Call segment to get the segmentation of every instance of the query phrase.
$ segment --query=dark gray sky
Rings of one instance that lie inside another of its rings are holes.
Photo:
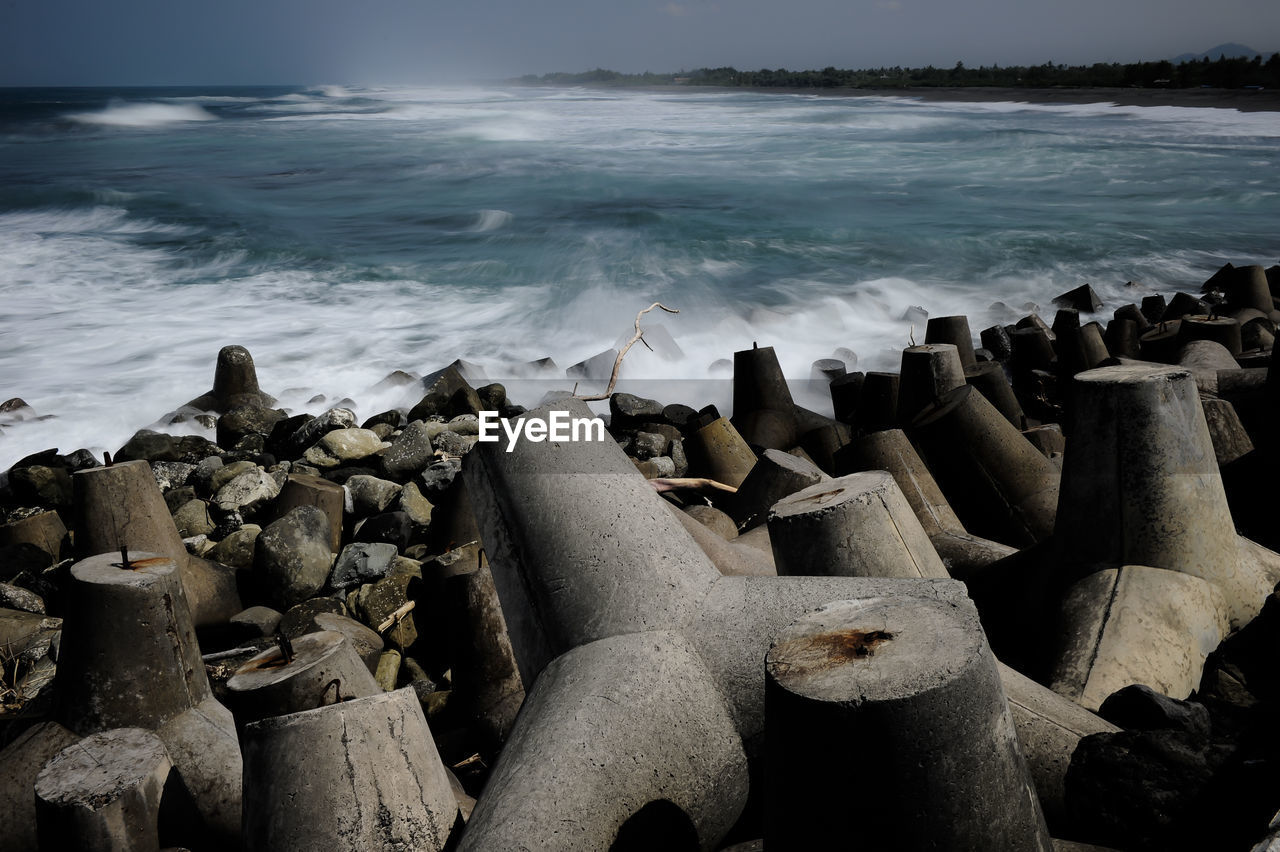
[[[1280,3],[1275,0],[747,0],[235,0],[0,0],[0,85],[59,85],[321,83],[389,84],[482,79],[603,67],[632,72],[732,65],[742,69],[954,65],[1120,62],[1167,58],[1237,41],[1264,52],[1280,50]]]

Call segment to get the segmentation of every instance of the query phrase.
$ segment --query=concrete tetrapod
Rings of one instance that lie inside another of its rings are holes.
[[[953,315],[955,316],[930,317],[926,325],[925,344],[947,343],[955,346],[963,368],[967,370],[977,364],[973,343],[973,337],[966,315]]]
[[[914,419],[907,433],[919,449],[942,490],[970,533],[1022,548],[1048,538],[1053,532],[1060,477],[1058,470],[974,388],[966,385],[948,392]]]
[[[779,500],[806,487],[832,478],[813,463],[776,449],[767,449],[761,455],[728,504],[727,511],[740,526],[750,527],[765,521],[771,506]]]
[[[685,439],[685,448],[692,466],[707,477],[736,488],[740,485],[756,463],[756,456],[728,418],[720,417],[699,429]]]
[[[56,852],[73,849],[94,852],[151,852],[159,848],[158,825],[161,797],[172,766],[164,744],[154,733],[140,728],[118,728],[91,735],[57,753],[41,771],[35,784],[37,829],[41,851]]]
[[[1167,696],[1182,700],[1199,686],[1206,657],[1215,649],[1228,632],[1228,610],[1221,592],[1213,585],[1194,576],[1147,566],[1127,565],[1090,574],[1070,588],[1062,603],[1061,646],[1050,685],[1053,690],[1096,712],[1110,694],[1130,684],[1143,684]]]
[[[693,647],[676,632],[660,631],[612,637],[584,645],[559,657],[546,668],[534,686],[466,828],[459,851],[509,849],[604,850],[624,835],[632,848],[714,849],[745,806],[748,785],[747,762],[728,706]]]
[[[311,505],[321,510],[329,521],[330,529],[330,550],[335,553],[340,552],[343,528],[344,490],[341,486],[320,477],[300,474],[290,474],[276,500],[276,517],[282,517],[292,509],[302,505]]]
[[[907,424],[927,405],[935,401],[946,392],[966,384],[964,368],[956,346],[949,343],[914,345],[904,349],[901,356],[900,379],[898,397],[897,420],[899,424]]]
[[[108,466],[78,471],[72,475],[74,508],[75,550],[79,559],[103,553],[118,554],[122,547],[167,556],[177,562],[194,624],[201,627],[223,623],[243,609],[233,569],[188,554],[148,463],[142,459]]]
[[[227,682],[229,698],[238,721],[243,725],[266,717],[284,715],[318,707],[344,699],[371,696],[382,692],[366,664],[347,637],[335,632],[321,631],[300,636],[292,642],[292,658],[286,659],[281,648],[270,648],[246,661]]]
[[[769,534],[779,575],[869,576],[911,578],[945,578],[949,576],[925,532],[890,473],[884,471],[857,473],[813,485],[777,502],[769,513]]]
[[[458,806],[414,689],[406,688],[247,724],[244,734],[244,848],[277,852],[325,850],[442,850],[454,825]]]
[[[834,849],[853,840],[869,849],[1051,852],[1051,841],[1001,686],[998,670],[973,609],[918,598],[910,601],[836,601],[796,620],[776,637],[766,657],[766,786],[765,847],[770,850]]]
[[[1071,566],[1144,565],[1177,571],[1205,579],[1219,587],[1229,607],[1232,629],[1237,629],[1256,616],[1280,576],[1262,560],[1242,555],[1195,382],[1187,368],[1132,363],[1079,373],[1074,382],[1072,439],[1063,461],[1061,504],[1055,546],[1064,563]]]
[[[240,833],[241,757],[231,713],[213,699],[175,562],[167,557],[130,551],[128,568],[122,566],[120,553],[95,556],[74,565],[64,589],[65,620],[55,691],[55,716],[63,725],[82,735],[120,727],[146,727],[160,736],[210,835],[225,845],[236,845]]]

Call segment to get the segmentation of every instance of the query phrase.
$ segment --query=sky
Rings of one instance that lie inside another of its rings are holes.
[[[1273,0],[814,0],[314,0],[0,0],[0,85],[414,84],[502,79],[527,74],[607,68],[627,72],[665,72],[730,65],[743,69],[955,65],[1126,62],[1165,59],[1235,41],[1267,53],[1280,50],[1280,2]]]

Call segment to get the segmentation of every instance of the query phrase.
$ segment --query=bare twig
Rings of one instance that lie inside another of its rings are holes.
[[[641,317],[655,308],[659,308],[670,313],[679,313],[679,310],[666,307],[659,302],[655,302],[647,308],[640,311],[636,316],[634,325],[635,329],[634,335],[619,352],[615,360],[611,375],[606,389],[602,394],[574,396],[579,399],[585,401],[598,401],[608,399],[612,394],[617,381],[623,359],[634,344],[643,339],[643,332],[640,326]]]

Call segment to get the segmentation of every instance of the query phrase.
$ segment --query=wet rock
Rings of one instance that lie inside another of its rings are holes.
[[[631,451],[635,458],[642,461],[665,455],[671,441],[664,435],[650,432],[639,431],[634,436]]]
[[[60,466],[33,465],[10,470],[9,485],[18,501],[49,507],[66,508],[71,506],[72,498],[72,488],[70,474],[66,469]]]
[[[323,512],[314,506],[299,506],[262,530],[257,539],[255,548],[254,569],[270,603],[278,609],[287,609],[317,594],[323,587],[329,575],[333,557],[329,550],[329,523]]]
[[[346,589],[377,581],[390,574],[392,563],[398,555],[395,545],[387,543],[356,542],[346,546],[337,559],[329,584],[335,589]]]
[[[435,437],[434,441],[435,449],[451,457],[460,457],[466,454],[477,441],[476,436],[464,436],[450,430],[445,430]]]
[[[37,545],[27,542],[0,546],[0,580],[11,580],[20,574],[38,574],[53,564],[53,556]]]
[[[346,408],[334,407],[316,417],[305,420],[290,437],[288,444],[295,455],[312,446],[330,432],[342,429],[356,428],[357,423],[354,412]]]
[[[421,574],[404,571],[392,574],[386,578],[375,583],[362,585],[354,596],[353,611],[357,618],[372,629],[377,630],[379,624],[389,617],[409,600],[409,589],[414,580],[421,582]],[[383,634],[389,642],[401,648],[409,648],[417,639],[418,635],[413,612],[409,612],[394,626]]]
[[[660,402],[627,393],[614,393],[609,398],[610,422],[611,427],[619,430],[633,428],[640,423],[662,420],[665,408]]]
[[[455,394],[462,390],[471,390],[461,372],[453,364],[423,378],[422,383],[426,394],[409,412],[409,420],[423,420],[432,416],[452,416],[458,412],[450,412]],[[477,395],[476,400],[478,410],[479,399]]]
[[[493,383],[477,388],[477,395],[484,410],[497,411],[501,414],[510,407],[506,389],[502,384]]]
[[[344,486],[349,496],[349,502],[352,513],[358,517],[364,517],[380,513],[393,504],[400,495],[401,486],[393,482],[368,475],[356,475],[347,479]]]
[[[365,459],[387,449],[390,445],[383,441],[373,431],[356,428],[345,428],[328,432],[303,454],[303,461],[320,468],[333,468],[343,464]]]
[[[196,463],[195,468],[188,478],[188,484],[195,488],[198,494],[211,497],[214,491],[213,483],[214,477],[226,464],[220,456],[210,456]]]
[[[668,478],[675,475],[675,464],[670,457],[660,456],[648,460],[635,462],[637,468],[646,479]]]
[[[392,409],[374,415],[365,420],[359,427],[372,430],[377,426],[382,425],[391,427],[393,431],[400,429],[404,424],[404,415],[398,410]]]

